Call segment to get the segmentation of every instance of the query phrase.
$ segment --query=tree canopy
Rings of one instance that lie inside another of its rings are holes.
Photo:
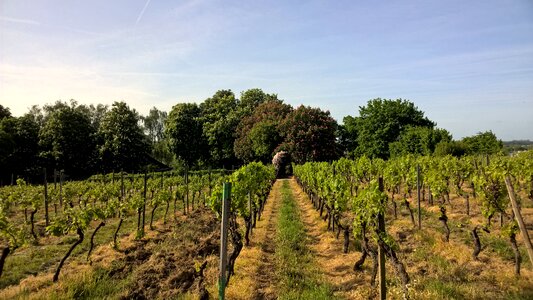
[[[280,125],[289,113],[293,110],[291,106],[283,103],[283,101],[275,99],[270,99],[258,105],[251,115],[243,117],[237,128],[234,146],[235,155],[240,159],[246,162],[257,160],[261,161],[265,163],[271,161],[275,150],[283,141]]]
[[[86,107],[78,105],[74,100],[69,104],[57,101],[55,105],[51,106],[45,106],[45,121],[39,132],[39,144],[41,148],[40,156],[45,160],[46,165],[50,168],[63,169],[72,176],[77,177],[90,174],[95,163],[96,157],[96,148],[95,135],[97,129],[92,126],[90,117],[86,112]]]
[[[436,125],[431,121],[410,101],[400,99],[394,100],[377,98],[373,100],[368,101],[367,105],[359,107],[359,116],[355,118],[357,137],[357,154],[374,158],[386,158],[390,157],[389,144],[398,140],[401,133],[410,126],[416,126],[432,128]]]
[[[194,103],[179,103],[174,106],[170,112],[165,124],[165,134],[168,139],[168,145],[171,151],[180,159],[190,166],[199,160],[205,158],[208,153],[207,141],[204,137],[202,123],[200,118],[201,114],[200,107]]]
[[[102,120],[99,132],[102,135],[104,143],[101,145],[100,150],[104,170],[110,171],[115,170],[135,171],[140,169],[145,163],[146,157],[150,151],[150,148],[143,134],[142,128],[139,124],[140,118],[137,112],[133,110],[124,102],[115,102],[112,106],[111,110],[106,114]]]
[[[491,131],[487,131],[485,132],[480,132],[473,136],[463,138],[461,141],[465,150],[466,154],[497,154],[503,150],[503,142],[497,138],[495,134]]]
[[[289,113],[281,124],[282,134],[284,141],[277,150],[285,150],[289,152],[292,158],[295,163],[304,163],[308,161],[325,161],[334,159],[338,157],[338,150],[336,140],[337,123],[330,115],[329,111],[323,111],[320,109],[301,105],[296,109]]]

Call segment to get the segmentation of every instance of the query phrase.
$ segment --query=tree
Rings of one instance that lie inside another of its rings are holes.
[[[53,167],[59,169],[63,169],[69,174],[74,177],[78,177],[90,174],[94,166],[96,155],[96,146],[95,139],[96,129],[92,126],[90,117],[86,106],[78,106],[75,101],[71,101],[70,105],[59,101],[53,106],[45,106],[45,112],[46,112],[44,124],[39,133],[39,144],[41,148],[40,156],[47,162],[48,167]]]
[[[278,100],[278,99],[276,94],[268,94],[264,92],[258,88],[253,88],[255,89],[250,89],[242,92],[240,99],[238,102],[238,112],[240,119],[247,116],[252,115],[256,107],[257,107],[263,103],[269,101],[274,101]]]
[[[204,138],[202,124],[200,119],[201,111],[199,106],[194,103],[181,103],[174,105],[165,123],[165,130],[164,132],[168,140],[168,146],[172,152],[180,159],[190,166],[206,156],[208,152],[207,146],[207,142]]]
[[[31,115],[27,114],[18,118],[9,117],[0,120],[0,167],[3,178],[4,179],[12,173],[16,175],[27,176],[32,176],[40,172],[39,168],[38,151],[38,143],[39,125],[34,120]]]
[[[408,154],[425,155],[430,155],[434,153],[437,145],[442,142],[451,142],[451,136],[449,132],[444,129],[435,129],[427,127],[409,127],[400,134],[398,141],[389,144],[390,157],[400,157]]]
[[[285,118],[293,109],[290,105],[284,104],[282,100],[272,99],[264,102],[258,105],[251,115],[244,117],[240,122],[236,130],[236,137],[234,147],[235,155],[240,159],[246,162],[258,160],[267,163],[271,161],[275,150],[283,141],[281,133],[280,125]]]
[[[3,107],[5,106],[0,105],[0,120],[2,119],[11,117],[11,113],[8,107]]]
[[[138,114],[134,109],[130,109],[126,103],[122,102],[115,102],[112,106],[111,110],[106,114],[102,120],[99,132],[102,135],[103,143],[100,148],[100,152],[104,170],[110,171],[113,170],[138,171],[145,165],[147,156],[150,151],[150,147],[147,143],[139,124],[140,118]]]
[[[465,148],[466,154],[472,155],[473,154],[497,154],[503,150],[503,145],[502,141],[497,139],[496,135],[491,131],[484,132],[480,132],[473,136],[463,138],[461,141]]]
[[[154,106],[149,112],[148,116],[142,118],[144,125],[144,129],[146,134],[149,138],[149,139],[153,146],[155,143],[163,140],[164,128],[165,121],[167,117],[167,113],[159,110]]]
[[[294,162],[298,164],[304,163],[308,161],[325,161],[334,159],[338,157],[336,138],[337,123],[330,115],[329,111],[323,111],[318,108],[313,108],[301,105],[295,110],[289,113],[281,125],[284,142],[277,150],[285,150],[289,152]]]
[[[435,156],[442,156],[451,155],[456,157],[460,157],[464,155],[465,155],[465,149],[463,143],[459,141],[441,141],[436,145],[434,153]]]
[[[411,126],[419,126],[433,128],[435,123],[426,118],[423,112],[418,109],[412,102],[400,99],[394,100],[382,99],[378,98],[368,102],[366,106],[359,107],[359,117],[356,118],[357,140],[358,145],[357,154],[378,158],[387,158],[390,156],[389,149],[389,144],[397,140],[402,131]]]
[[[343,118],[343,125],[339,125],[337,133],[338,139],[338,143],[341,150],[345,156],[355,156],[355,151],[357,147],[357,136],[358,138],[356,123],[356,118],[351,116],[347,116]]]
[[[209,159],[211,164],[215,166],[229,166],[238,163],[233,151],[234,137],[234,133],[240,120],[237,112],[238,102],[231,90],[218,90],[212,97],[205,100],[200,106],[201,115],[200,119],[203,126],[203,135],[206,137],[209,148]]]

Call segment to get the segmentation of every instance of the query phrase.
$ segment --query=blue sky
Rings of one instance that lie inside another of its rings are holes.
[[[340,123],[345,115],[358,115],[358,107],[375,98],[407,99],[413,102],[441,127],[449,130],[456,139],[490,129],[503,139],[533,139],[533,0],[487,1],[238,1],[194,0],[190,1],[134,0],[94,1],[70,0],[0,0],[0,103],[17,115],[25,113],[31,105],[73,99],[81,103],[106,103],[123,100],[145,115],[152,106],[168,111],[177,102],[201,102],[220,89],[232,89],[238,96],[242,90],[258,87],[294,105],[304,104],[328,110]]]

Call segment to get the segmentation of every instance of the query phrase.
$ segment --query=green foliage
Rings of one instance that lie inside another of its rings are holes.
[[[441,143],[451,142],[451,135],[445,129],[436,129],[428,127],[412,127],[410,126],[401,132],[398,138],[398,140],[389,144],[390,157],[400,157],[408,154],[423,155],[430,155],[434,153],[437,145]]]
[[[218,166],[229,165],[235,161],[233,151],[234,137],[233,135],[240,120],[237,112],[238,102],[234,94],[231,90],[218,90],[212,97],[207,99],[200,104],[201,116],[201,120],[203,127],[203,134],[207,140],[209,147],[209,160],[213,165]]]
[[[496,154],[500,153],[503,149],[503,145],[502,141],[497,139],[496,135],[491,131],[487,131],[485,132],[480,132],[473,136],[463,138],[461,141],[465,148],[466,154],[472,155],[477,154]]]
[[[25,176],[37,173],[40,168],[38,167],[39,159],[38,155],[39,153],[39,124],[28,114],[18,118],[7,117],[0,120],[0,168],[2,171],[0,175],[4,182],[8,181],[11,173]]]
[[[209,200],[209,205],[219,216],[221,212],[222,188],[222,182],[231,182],[231,211],[242,217],[248,217],[250,214],[248,203],[249,196],[251,197],[254,205],[258,207],[260,198],[265,196],[270,189],[272,181],[275,179],[275,171],[273,166],[266,166],[259,162],[253,162],[238,169],[229,176],[225,178],[220,178],[219,183],[215,185]]]
[[[505,175],[509,174],[511,164],[509,164],[508,158],[502,158],[494,157],[489,164],[480,166],[477,172],[473,177],[473,181],[475,185],[476,191],[480,199],[482,212],[485,217],[490,218],[497,212],[504,212],[509,202],[507,195],[507,192],[504,180]]]
[[[122,102],[115,102],[112,106],[111,110],[105,115],[102,121],[99,132],[103,139],[103,143],[100,148],[100,152],[105,170],[139,170],[145,163],[146,155],[150,152],[150,148],[145,139],[141,128],[139,125],[140,118],[136,111],[130,109],[126,103]]]
[[[433,128],[435,123],[426,118],[423,112],[419,110],[412,102],[400,99],[394,100],[385,100],[378,98],[368,102],[366,106],[359,107],[359,117],[355,117],[358,145],[357,154],[375,158],[387,158],[390,156],[389,149],[389,144],[397,140],[402,132],[410,126],[417,127],[415,126]]]
[[[358,135],[357,132],[357,125],[356,118],[348,115],[343,118],[343,125],[339,125],[337,133],[337,136],[339,140],[339,145],[341,149],[345,156],[353,157],[356,153],[356,149],[358,145],[357,140]]]
[[[168,139],[168,143],[169,147],[174,154],[189,165],[192,165],[199,160],[205,157],[208,151],[207,146],[207,142],[204,137],[202,129],[202,124],[200,118],[201,111],[199,106],[194,103],[181,103],[174,105],[166,121],[165,134]]]
[[[88,174],[92,171],[96,156],[96,143],[95,138],[96,130],[91,124],[91,120],[83,106],[78,106],[75,101],[71,101],[70,105],[58,101],[54,106],[45,106],[46,115],[44,124],[39,133],[39,145],[42,149],[40,156],[47,160],[50,168],[64,169],[63,170],[75,177]]]
[[[256,107],[251,115],[244,117],[240,122],[237,128],[234,146],[235,155],[246,162],[257,160],[266,163],[270,161],[276,149],[283,142],[280,125],[287,115],[292,111],[292,106],[285,104],[280,100],[271,99],[263,102]]]

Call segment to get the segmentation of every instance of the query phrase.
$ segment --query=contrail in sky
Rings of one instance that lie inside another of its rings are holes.
[[[139,23],[143,16],[145,12],[151,1],[152,0],[147,0],[146,4],[145,5],[139,15],[136,21],[136,26]]]
[[[27,24],[34,25],[40,25],[40,23],[36,21],[27,19],[23,19],[13,18],[2,16],[0,16],[0,21],[4,21],[8,22],[17,23]]]

